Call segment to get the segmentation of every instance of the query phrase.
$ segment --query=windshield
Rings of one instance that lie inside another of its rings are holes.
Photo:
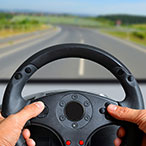
[[[120,1],[114,0],[104,0],[100,1],[94,0],[55,0],[51,1],[47,0],[8,0],[1,0],[0,5],[0,80],[4,79],[8,80],[21,63],[29,57],[40,50],[53,45],[64,43],[77,43],[88,44],[102,49],[112,54],[127,66],[136,78],[140,80],[146,79],[146,6],[146,0],[124,0]],[[111,74],[102,67],[90,61],[82,59],[63,59],[52,63],[44,67],[33,76],[33,79],[99,79],[105,80],[114,78]]]

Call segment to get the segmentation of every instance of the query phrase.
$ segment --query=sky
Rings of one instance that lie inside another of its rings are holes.
[[[86,15],[95,15],[114,14],[131,14],[142,15],[146,15],[146,0],[0,0],[0,9],[5,10],[30,10],[42,12],[61,13],[81,14]]]

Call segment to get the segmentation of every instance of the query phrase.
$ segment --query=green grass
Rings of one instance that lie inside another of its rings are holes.
[[[44,29],[50,28],[52,24],[53,25],[62,24],[68,25],[71,25],[83,27],[96,28],[104,32],[117,37],[135,42],[139,44],[141,44],[146,45],[146,24],[123,25],[120,28],[116,27],[114,22],[102,18],[86,17],[81,17],[66,15],[24,15],[21,14],[17,15],[12,15],[14,16],[9,15],[6,17],[2,17],[2,19],[0,19],[0,32],[1,36],[13,35],[18,33],[29,32]]]
[[[146,31],[146,24],[134,24],[136,25],[131,25],[131,27],[139,30],[142,30]]]
[[[134,42],[138,44],[146,46],[146,31],[138,31],[140,30],[134,31],[128,31],[130,32],[122,31],[106,31],[108,30],[102,32],[107,33],[109,34],[123,39]]]
[[[81,27],[98,28],[105,27],[109,27],[109,22],[104,20],[98,20],[94,18],[90,17],[80,17],[68,15],[35,15],[37,14],[32,15],[28,14],[28,15],[19,14],[15,15],[9,14],[5,16],[5,14],[0,13],[1,14],[0,17],[0,37],[5,37],[14,35],[20,33],[30,32],[48,28],[51,25],[63,24],[68,25],[72,25]]]
[[[125,32],[119,31],[102,31],[104,32],[112,35],[115,36],[125,39],[128,38],[128,33],[126,34]]]
[[[146,24],[134,24],[132,25],[123,25],[119,27],[115,27],[117,26],[110,28],[109,26],[109,29],[103,29],[102,32],[107,33],[114,36],[130,41],[134,42],[138,44],[146,46]]]
[[[50,28],[51,25],[63,24],[67,25],[71,25],[83,27],[98,28],[102,26],[103,25],[101,22],[91,18],[80,17],[74,16],[64,16],[58,15],[60,16],[52,15],[46,15],[48,16],[40,15],[41,16],[35,15],[24,15],[21,14],[17,15],[13,15],[13,17],[9,18],[10,19],[3,17],[3,19],[0,19],[0,37],[5,37],[14,35],[20,33],[30,32],[39,30],[43,29]]]
[[[14,22],[16,22],[26,20],[35,20],[39,22],[40,23],[48,23],[48,20],[46,16],[37,16],[23,15],[17,15],[13,17],[12,20]]]
[[[51,26],[47,24],[41,20],[33,19],[29,19],[26,17],[20,16],[22,15],[16,15],[18,16],[13,16],[10,18],[4,17],[0,19],[0,38],[16,35],[22,33],[20,34],[24,33],[36,31],[40,30],[49,29]]]
[[[136,33],[132,33],[130,39],[131,37],[131,40],[139,44],[145,45],[146,47],[146,31],[144,32],[136,32],[140,35],[136,36],[138,35],[133,35]]]
[[[97,27],[101,25],[101,23],[95,20],[88,18],[79,17],[73,16],[54,16],[56,15],[52,16],[51,15],[49,16],[34,16],[18,15],[20,16],[15,16],[13,19],[13,21],[20,21],[25,19],[30,20],[36,20],[42,23],[49,24],[62,24],[73,25],[87,27]]]

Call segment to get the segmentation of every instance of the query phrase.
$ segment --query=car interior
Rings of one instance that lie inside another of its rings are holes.
[[[84,2],[82,0],[69,2],[65,0],[61,3],[57,0],[53,2],[41,1],[36,2],[25,0],[28,2],[15,0],[13,2],[8,0],[8,6],[4,0],[0,7],[0,64],[1,68],[0,73],[0,107],[2,116],[6,118],[10,115],[18,112],[27,105],[37,101],[41,101],[45,104],[45,108],[41,114],[27,122],[24,128],[28,128],[31,133],[31,138],[35,141],[37,146],[98,146],[113,146],[119,127],[124,127],[126,131],[126,135],[123,139],[121,146],[140,146],[143,133],[136,125],[129,122],[120,121],[112,117],[107,111],[108,105],[112,104],[135,109],[145,109],[146,101],[146,71],[145,67],[146,55],[146,17],[144,13],[145,9],[140,11],[142,5],[146,5],[146,2],[141,3],[138,1],[132,2],[128,1],[118,2],[105,0],[102,2],[93,1],[93,2],[88,1]],[[21,134],[16,146],[27,146],[26,142]],[[128,7],[130,10],[125,13]]]

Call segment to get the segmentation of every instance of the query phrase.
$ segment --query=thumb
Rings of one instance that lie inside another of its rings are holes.
[[[146,133],[146,110],[139,110],[131,109],[126,107],[122,107],[115,105],[110,104],[107,108],[107,110],[111,115],[112,116],[117,119],[126,121],[134,123],[138,125],[141,130],[145,133]]]
[[[39,101],[40,102],[35,102],[29,105],[28,105],[25,107],[19,112],[14,115],[17,120],[22,127],[24,126],[26,122],[32,118],[36,117],[38,115],[43,111],[44,107],[45,107],[43,102]]]
[[[140,114],[140,110],[131,109],[126,107],[122,107],[115,105],[110,104],[107,108],[107,110],[111,116],[112,116],[117,119],[120,120],[122,120],[130,122],[137,124],[138,124],[137,121],[138,123],[138,118]]]
[[[37,102],[30,104],[25,107],[19,112],[15,114],[11,115],[7,118],[2,121],[0,125],[0,145],[15,145],[20,135],[21,131],[23,128],[26,122],[32,118],[37,116],[38,115],[43,111],[44,107],[44,106],[43,102]]]

